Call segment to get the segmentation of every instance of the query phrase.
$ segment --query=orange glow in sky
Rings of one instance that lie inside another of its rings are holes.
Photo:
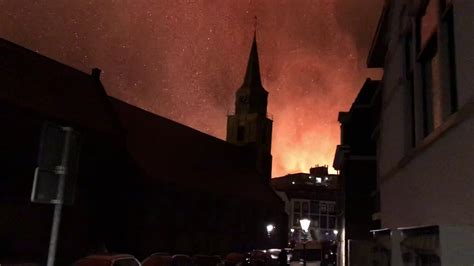
[[[227,0],[209,1],[199,0],[179,1],[149,0],[117,1],[90,0],[86,1],[42,1],[16,0],[2,2],[0,13],[0,36],[88,73],[92,67],[103,69],[101,78],[109,94],[137,106],[222,139],[226,136],[226,114],[234,109],[234,93],[242,83],[255,26],[254,16],[258,17],[257,36],[263,85],[269,93],[269,112],[273,114],[273,178],[295,172],[308,172],[310,167],[317,165],[332,165],[335,149],[339,141],[339,125],[337,117],[339,111],[347,111],[366,78],[375,74],[365,68],[365,60],[384,0]]]

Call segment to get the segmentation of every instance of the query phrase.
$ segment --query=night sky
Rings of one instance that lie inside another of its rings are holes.
[[[4,38],[86,72],[95,67],[103,69],[102,80],[109,94],[137,106],[220,138],[225,139],[227,113],[234,110],[234,93],[242,83],[254,30],[254,16],[258,16],[257,37],[263,83],[269,94],[269,110],[274,120],[272,153],[274,177],[301,171],[307,172],[311,166],[318,164],[331,165],[339,138],[338,112],[347,110],[367,77],[379,77],[381,73],[365,70],[365,62],[384,0],[210,0],[206,1],[188,0],[45,0],[0,0],[0,37]]]

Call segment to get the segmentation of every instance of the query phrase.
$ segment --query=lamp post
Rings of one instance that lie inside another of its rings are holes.
[[[269,245],[268,243],[269,248],[271,248],[271,234],[272,232],[275,228],[276,227],[272,224],[268,224],[266,227],[267,232],[268,236],[268,241]]]
[[[305,218],[304,218],[300,220],[300,225],[303,231],[303,266],[306,266],[306,244],[308,239],[308,235],[307,237],[309,226],[311,221],[309,219]]]
[[[275,228],[273,224],[269,224],[266,226],[267,234],[268,232],[268,236],[269,238],[271,234],[274,229]]]

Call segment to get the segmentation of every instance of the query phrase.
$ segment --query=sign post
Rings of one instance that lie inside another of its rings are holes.
[[[69,127],[62,127],[48,123],[44,125],[40,147],[39,162],[39,166],[36,168],[31,198],[31,202],[55,204],[54,211],[52,228],[50,238],[47,266],[54,266],[63,204],[72,204],[74,197],[75,177],[77,166],[79,145],[77,132]]]

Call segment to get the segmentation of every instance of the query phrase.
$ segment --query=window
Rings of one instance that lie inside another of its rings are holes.
[[[299,223],[300,215],[296,213],[294,213],[293,218],[293,225],[295,226],[299,226]]]
[[[421,47],[424,47],[430,40],[433,35],[436,35],[437,21],[437,8],[436,4],[437,0],[425,0],[424,7],[421,9],[425,11],[423,13],[422,11],[420,23],[420,31]]]
[[[327,211],[327,207],[326,203],[322,202],[321,202],[320,206],[321,210],[322,213],[326,213]]]
[[[301,202],[296,200],[296,201],[293,202],[293,224],[294,226],[298,226],[299,224],[299,220],[301,217]]]
[[[320,209],[319,207],[320,212],[319,213],[320,217],[319,222],[319,227],[324,229],[328,229],[335,228],[336,224],[335,209],[335,202],[323,202],[321,201],[319,205]]]
[[[425,137],[434,130],[435,125],[439,124],[439,121],[434,121],[437,116],[435,109],[437,110],[439,107],[436,103],[432,102],[439,91],[439,84],[438,80],[439,74],[439,60],[437,54],[437,44],[436,35],[433,35],[422,52],[420,60],[421,65],[422,79],[423,85],[422,89],[423,93],[423,133]]]
[[[448,67],[448,71],[446,72],[449,75],[448,80],[450,104],[450,115],[458,110],[457,94],[456,81],[456,75],[455,54],[454,31],[454,23],[453,10],[451,6],[446,11],[442,21],[443,25],[443,29],[446,33],[447,40],[446,44],[447,48],[447,57],[449,58]]]
[[[245,127],[240,125],[239,125],[237,129],[237,141],[243,141],[245,137]]]
[[[335,206],[335,202],[327,201],[319,201],[311,200],[299,199],[293,201],[293,226],[299,226],[299,220],[303,217],[311,219],[311,227],[318,227],[324,229],[334,229],[336,225]]]
[[[431,0],[425,0],[423,6],[424,10],[417,19],[416,28],[416,32],[417,48],[419,52],[417,56],[421,69],[421,93],[420,100],[421,112],[420,123],[422,126],[420,134],[425,137],[442,124],[447,118],[451,114],[457,111],[458,108],[455,73],[455,54],[452,7],[444,1],[440,1],[440,11],[437,6],[439,1]],[[416,100],[413,105],[416,109],[418,103]],[[407,79],[409,79],[411,73],[407,73]],[[441,21],[441,25],[438,25],[438,21]]]
[[[319,213],[319,202],[317,201],[311,201],[310,204],[310,209],[311,213]]]
[[[327,228],[328,223],[327,222],[327,218],[329,217],[325,216],[321,216],[320,223],[320,228]]]
[[[335,204],[327,204],[328,212],[329,213],[333,214],[335,211]]]
[[[308,202],[302,202],[302,204],[303,216],[307,216],[309,212],[309,208],[308,204],[309,206]]]
[[[409,150],[416,146],[416,127],[415,104],[415,92],[414,69],[414,59],[412,55],[414,50],[413,42],[413,38],[412,31],[405,36],[405,64],[406,72],[405,72],[407,88],[407,93],[408,101],[407,99],[408,107],[406,109],[408,113],[406,117],[410,123],[407,123],[407,131],[408,139],[407,143]]]
[[[333,216],[329,216],[328,227],[329,228],[335,228],[336,226],[336,218]]]
[[[300,206],[301,206],[299,201],[295,201],[294,204],[294,211],[296,212],[300,212]]]

